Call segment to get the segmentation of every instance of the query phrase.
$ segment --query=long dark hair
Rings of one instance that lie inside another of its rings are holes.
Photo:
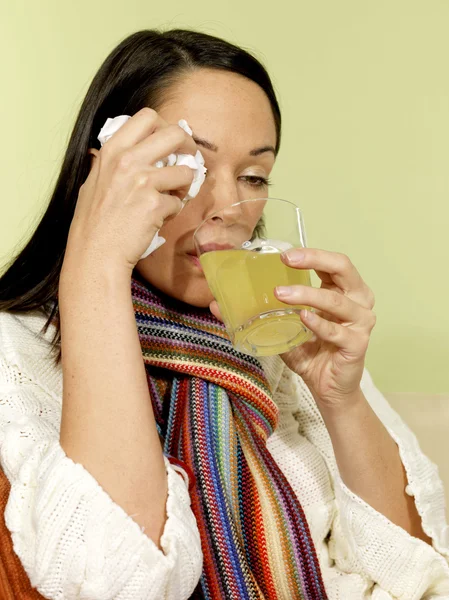
[[[277,133],[277,152],[280,144],[281,130],[280,110],[269,75],[261,63],[246,51],[222,39],[194,31],[174,30],[164,32],[146,30],[130,35],[110,53],[95,76],[79,111],[64,158],[61,170],[47,209],[28,243],[12,261],[0,280],[0,310],[19,313],[42,309],[48,314],[47,328],[57,314],[57,300],[59,279],[69,231],[80,187],[87,178],[90,167],[89,148],[100,147],[96,137],[107,118],[123,114],[133,115],[147,105],[157,110],[164,99],[164,93],[183,73],[200,68],[212,68],[241,74],[259,85],[265,92],[271,104]],[[59,329],[55,337],[55,345],[59,340]]]

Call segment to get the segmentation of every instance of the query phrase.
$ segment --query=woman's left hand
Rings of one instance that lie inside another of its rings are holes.
[[[299,285],[286,288],[279,287],[275,288],[275,295],[282,302],[292,305],[303,305],[313,308],[315,312],[308,310],[301,311],[302,322],[315,334],[311,340],[281,356],[288,367],[301,376],[320,406],[332,407],[342,402],[360,398],[360,385],[371,332],[376,322],[374,311],[374,294],[366,284],[348,257],[344,255],[316,249],[302,248],[287,251],[281,258],[286,265],[294,268],[315,270],[322,282],[320,288]]]

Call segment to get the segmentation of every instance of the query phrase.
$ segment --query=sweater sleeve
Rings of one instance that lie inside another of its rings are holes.
[[[432,546],[411,535],[372,507],[348,488],[341,479],[331,441],[318,408],[309,390],[301,378],[286,368],[279,390],[282,398],[295,398],[294,416],[299,426],[299,433],[315,446],[324,460],[331,478],[335,496],[335,509],[328,541],[329,555],[333,563],[333,569],[340,574],[340,579],[361,577],[364,582],[364,597],[376,600],[449,600],[449,529],[446,523],[444,493],[442,483],[438,476],[437,469],[421,451],[414,435],[375,387],[368,372],[364,371],[362,389],[368,401],[396,442],[407,474],[408,481],[407,492],[414,496],[417,509],[421,517],[423,529],[432,540]],[[337,594],[338,599],[347,596]]]
[[[417,510],[422,520],[422,529],[432,540],[432,546],[410,535],[374,509],[349,489],[342,480],[337,471],[333,474],[338,513],[335,525],[335,537],[344,536],[365,572],[376,585],[373,591],[373,598],[382,593],[388,593],[385,597],[404,600],[439,599],[449,599],[449,529],[446,523],[444,490],[435,465],[423,454],[414,435],[374,385],[369,373],[365,371],[362,383],[362,389],[366,398],[397,444],[408,479],[406,493],[414,497]]]
[[[159,549],[133,519],[106,492],[84,467],[67,457],[59,443],[60,404],[10,361],[0,355],[0,464],[11,485],[10,493],[5,512],[5,520],[12,537],[14,548],[32,584],[46,598],[57,600],[109,600],[177,600],[189,598],[198,582],[202,567],[202,555],[198,529],[192,512],[186,483],[166,460],[168,481],[167,518]],[[59,415],[55,424],[55,413]]]

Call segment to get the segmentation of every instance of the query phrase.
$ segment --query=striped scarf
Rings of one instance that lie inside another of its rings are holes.
[[[134,278],[132,285],[132,295],[137,324],[157,426],[164,441],[164,453],[184,466],[192,481],[190,493],[192,506],[200,532],[204,561],[202,577],[194,597],[216,600],[321,600],[327,598],[307,521],[298,499],[267,448],[266,441],[276,427],[278,415],[263,369],[256,359],[235,350],[231,345],[224,326],[205,309],[199,309],[172,299]]]

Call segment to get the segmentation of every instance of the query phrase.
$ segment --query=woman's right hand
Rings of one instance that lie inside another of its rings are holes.
[[[93,150],[93,163],[89,176],[80,189],[76,208],[70,229],[65,257],[65,265],[73,260],[79,265],[80,260],[94,261],[103,267],[111,262],[119,268],[132,270],[166,219],[175,216],[182,207],[182,200],[186,195],[193,180],[194,171],[186,166],[157,168],[153,165],[170,154],[179,152],[195,155],[197,148],[193,139],[177,125],[169,125],[152,109],[144,108],[131,118],[100,150]]]
[[[91,171],[80,191],[67,245],[59,286],[58,304],[61,328],[61,348],[63,379],[63,395],[60,440],[63,450],[74,462],[82,464],[114,501],[133,517],[141,529],[159,546],[166,520],[167,476],[163,454],[153,412],[131,294],[130,282],[133,269],[164,221],[177,213],[193,179],[193,170],[183,166],[156,168],[153,164],[172,153],[196,153],[196,143],[178,125],[169,125],[153,111],[145,108],[132,118],[98,151],[93,151],[94,157]]]

